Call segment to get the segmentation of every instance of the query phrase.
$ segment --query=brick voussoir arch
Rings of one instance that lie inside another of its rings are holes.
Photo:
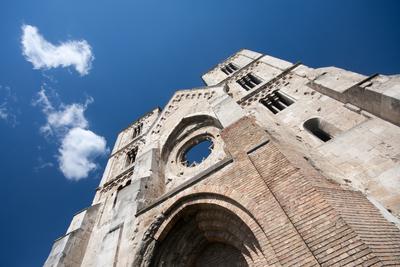
[[[257,241],[257,245],[252,248],[250,257],[253,264],[256,262],[272,264],[278,262],[275,253],[266,235],[266,231],[259,222],[261,218],[257,218],[256,213],[257,203],[244,195],[231,188],[225,186],[205,185],[197,185],[188,190],[183,191],[165,202],[162,209],[163,211],[153,223],[148,228],[143,237],[141,246],[137,253],[142,255],[137,257],[133,266],[148,266],[154,254],[155,247],[155,243],[162,241],[180,218],[182,213],[189,209],[203,207],[217,207],[228,211],[236,216],[243,224],[239,227],[249,229],[254,237]],[[242,236],[245,241],[250,237]],[[152,242],[152,245],[148,244]]]
[[[215,204],[228,209],[235,213],[240,219],[248,225],[253,224],[257,225],[263,233],[267,233],[259,222],[263,218],[257,218],[256,213],[257,203],[251,199],[233,189],[226,186],[204,185],[196,185],[188,190],[181,192],[167,201],[164,205],[163,214],[166,219],[163,224],[159,227],[157,232],[153,238],[157,239],[168,221],[169,221],[184,208],[190,205],[204,203]]]

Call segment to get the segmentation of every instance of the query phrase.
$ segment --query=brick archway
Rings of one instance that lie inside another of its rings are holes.
[[[235,214],[224,207],[215,204],[205,203],[187,206],[179,212],[170,223],[170,226],[165,228],[158,241],[152,261],[152,266],[246,266],[253,265],[254,260],[259,258],[261,254],[261,250],[260,245],[256,237],[249,227]]]
[[[224,195],[204,191],[177,196],[170,200],[168,207],[150,226],[145,234],[148,242],[143,241],[140,251],[140,260],[135,261],[134,266],[201,266],[219,263],[233,259],[239,264],[234,266],[267,266],[276,261],[276,256],[263,229],[249,211],[239,203]]]

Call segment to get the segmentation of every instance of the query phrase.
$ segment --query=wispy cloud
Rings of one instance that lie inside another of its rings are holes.
[[[16,116],[17,111],[15,109],[13,105],[17,102],[17,98],[9,86],[1,86],[0,84],[0,120],[2,120],[8,123],[12,126],[14,127],[18,124]]]
[[[92,53],[91,47],[86,40],[71,40],[55,45],[47,41],[39,32],[38,28],[30,25],[22,25],[22,36],[21,40],[23,53],[27,61],[31,62],[35,69],[48,69],[52,68],[73,66],[80,75],[84,75],[88,74],[94,57]]]
[[[6,109],[2,107],[0,107],[0,119],[7,120],[7,119],[9,115]]]
[[[42,87],[38,94],[37,98],[34,102],[35,105],[40,105],[44,114],[46,115],[46,124],[41,127],[41,132],[47,136],[55,137],[60,144],[57,157],[59,164],[59,168],[67,179],[78,180],[88,177],[89,172],[97,168],[95,160],[98,156],[104,155],[107,151],[106,142],[105,138],[96,134],[88,129],[89,125],[84,113],[88,105],[93,102],[93,98],[88,98],[84,104],[76,103],[66,105],[62,103],[57,107],[54,107],[47,94],[45,89]]]
[[[41,157],[38,157],[37,162],[38,162],[37,166],[34,167],[34,171],[37,172],[42,169],[47,168],[51,168],[55,165],[51,162],[49,162],[43,161],[45,160]]]
[[[75,127],[84,128],[88,128],[88,122],[85,117],[84,113],[88,105],[94,101],[90,96],[84,103],[85,104],[75,103],[67,105],[61,103],[57,109],[53,105],[46,94],[44,87],[43,87],[38,93],[38,98],[34,102],[34,104],[40,104],[42,108],[43,113],[47,116],[47,123],[41,127],[41,132],[47,135],[52,134],[61,135],[65,135],[67,131]]]

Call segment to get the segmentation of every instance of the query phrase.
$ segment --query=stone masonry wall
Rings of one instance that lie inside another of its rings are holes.
[[[400,215],[400,178],[399,174],[400,128],[396,123],[398,97],[395,93],[398,77],[378,76],[369,77],[334,68],[312,69],[299,63],[295,64],[248,50],[241,50],[209,71],[202,77],[208,86],[176,92],[163,110],[155,109],[130,125],[119,134],[91,207],[75,215],[66,234],[56,241],[45,266],[233,266],[369,266],[400,265],[400,241],[399,220],[395,217]],[[214,142],[210,156],[197,166],[185,166],[181,161],[183,152],[202,134]],[[324,142],[304,126],[309,119],[317,119],[330,134],[330,139]],[[274,113],[261,100],[276,98],[278,93],[293,102]],[[244,89],[237,81],[252,73],[262,81],[250,89]],[[379,94],[380,86],[384,87],[382,97],[369,105],[359,101],[369,96]],[[238,69],[228,75],[221,68],[231,63]],[[132,151],[136,151],[134,159],[129,161]]]

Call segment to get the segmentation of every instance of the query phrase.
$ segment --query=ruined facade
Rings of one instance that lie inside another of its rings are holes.
[[[317,266],[367,266],[400,265],[400,76],[373,75],[369,77],[334,67],[313,69],[299,63],[292,63],[248,50],[242,50],[202,75],[206,87],[177,91],[163,110],[154,109],[133,123],[119,134],[91,206],[75,215],[65,235],[55,241],[45,266]],[[188,152],[205,143],[208,147],[208,155],[196,162],[189,159]]]

